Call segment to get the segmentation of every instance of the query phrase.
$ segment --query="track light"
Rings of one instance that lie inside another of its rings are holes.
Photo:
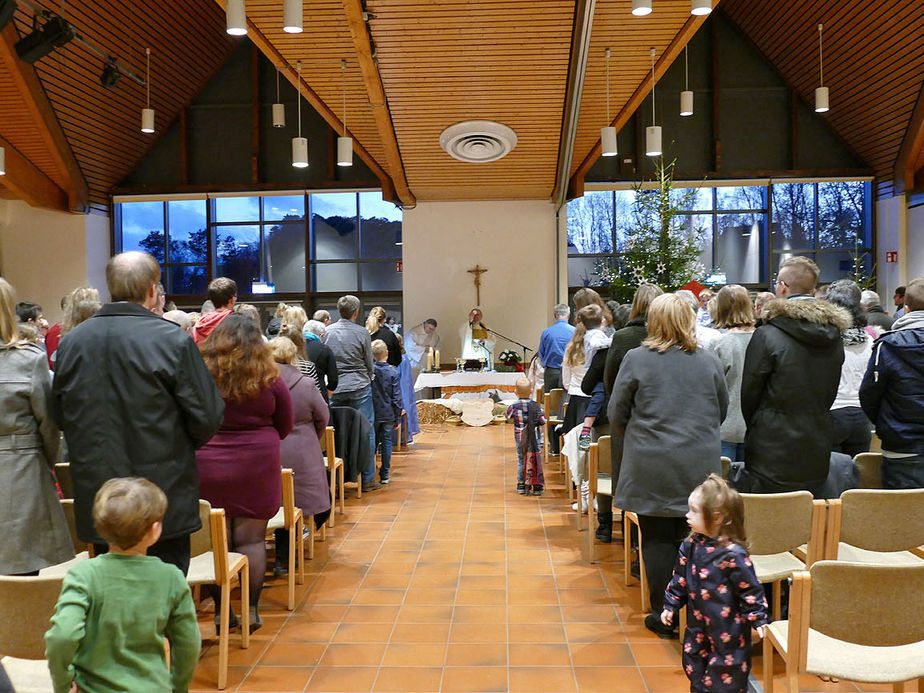
[[[684,45],[685,67],[685,90],[681,92],[680,103],[680,116],[691,116],[693,113],[693,91],[689,89],[688,53],[688,46]]]
[[[146,49],[146,107],[142,109],[142,117],[141,132],[147,134],[155,132],[155,112],[150,105],[150,58],[151,50],[148,46]]]
[[[652,125],[646,128],[646,155],[653,157],[662,155],[662,136],[661,127],[656,125],[655,92],[655,48],[651,47],[651,65],[652,85],[651,89],[652,105]]]
[[[636,16],[644,16],[650,14],[652,11],[652,0],[632,0],[632,14]]]
[[[298,136],[292,139],[292,166],[296,168],[305,168],[309,165],[308,158],[308,142],[307,138],[302,137],[301,130],[301,62],[297,62],[298,90],[298,107],[297,111],[298,117]]]
[[[610,63],[611,51],[608,47],[605,52],[606,60],[606,121],[607,125],[601,128],[601,156],[608,157],[617,155],[617,135],[616,128],[611,125],[610,108]]]
[[[75,28],[60,16],[54,16],[39,28],[35,29],[17,42],[14,47],[18,56],[23,62],[32,64],[44,57],[55,49],[64,45],[75,38],[77,33]]]
[[[343,167],[353,166],[353,143],[352,138],[347,135],[346,86],[346,61],[342,59],[341,62],[342,84],[343,114],[343,135],[337,138],[337,165]]]
[[[100,76],[100,85],[107,89],[114,89],[121,77],[121,73],[117,64],[114,58],[109,58]]]
[[[823,86],[823,64],[822,41],[823,24],[818,24],[819,46],[819,62],[820,86],[815,89],[815,111],[819,113],[827,112],[829,109],[829,91],[827,87]]]
[[[712,0],[691,0],[691,14],[701,16],[710,14],[712,10]]]
[[[279,83],[280,79],[279,69],[277,67],[276,72],[276,101],[272,105],[272,122],[274,128],[280,128],[285,127],[285,108],[280,99]]]
[[[283,30],[288,33],[303,33],[303,4],[302,0],[284,0],[283,21]]]
[[[226,9],[226,32],[231,35],[236,36],[242,36],[247,34],[247,30],[245,4],[245,0],[227,0]]]

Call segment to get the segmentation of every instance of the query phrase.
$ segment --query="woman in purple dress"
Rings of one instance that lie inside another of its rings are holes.
[[[268,520],[277,512],[281,504],[280,440],[286,437],[293,428],[293,412],[290,394],[269,349],[263,341],[259,328],[249,318],[233,314],[223,319],[199,348],[226,404],[222,426],[213,438],[196,453],[200,484],[200,497],[209,501],[215,508],[224,508],[228,521],[231,550],[247,555],[250,567],[250,621],[252,631],[262,625],[257,608],[266,567],[265,533]]]

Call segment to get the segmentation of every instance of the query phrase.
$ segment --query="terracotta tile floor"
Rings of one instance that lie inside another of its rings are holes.
[[[511,427],[427,427],[407,453],[394,455],[391,485],[357,500],[349,489],[346,511],[324,543],[318,543],[303,586],[297,586],[297,609],[286,612],[286,580],[268,578],[261,603],[264,627],[253,635],[249,650],[241,650],[236,634],[231,637],[228,691],[465,691],[583,691],[672,693],[690,690],[680,667],[680,642],[659,640],[643,627],[638,586],[626,587],[622,579],[621,542],[618,535],[612,545],[596,544],[597,565],[587,563],[587,533],[578,533],[556,461],[546,471],[547,493],[540,499],[515,495],[516,458]],[[202,611],[200,623],[205,643],[191,690],[213,690],[217,680],[217,647],[211,613]],[[877,690],[847,683],[827,684],[806,676],[803,691]],[[787,691],[782,679],[777,680],[776,691]],[[760,657],[753,668],[760,675]]]

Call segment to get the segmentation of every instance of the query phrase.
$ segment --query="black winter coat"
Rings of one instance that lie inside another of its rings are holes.
[[[888,331],[892,329],[895,320],[886,313],[882,306],[877,304],[869,307],[866,311],[868,325],[881,327],[883,331]]]
[[[831,448],[830,407],[836,397],[844,355],[841,333],[852,325],[851,317],[845,310],[825,301],[810,299],[776,299],[765,305],[763,313],[764,324],[757,328],[748,344],[742,376],[741,393],[742,414],[747,425],[745,441],[745,467],[762,492],[810,490],[821,486],[827,478]]]
[[[606,358],[603,379],[605,390],[608,395],[612,393],[613,385],[624,357],[632,349],[639,347],[647,336],[646,321],[645,316],[638,316],[631,320],[622,328],[614,333]]]
[[[387,326],[381,326],[375,334],[371,335],[371,341],[378,339],[384,341],[387,347],[388,351],[387,363],[396,368],[400,365],[402,356],[401,349],[397,336]]]
[[[82,541],[102,543],[92,525],[92,506],[96,492],[104,482],[114,477],[139,476],[149,479],[165,491],[168,501],[162,537],[168,539],[190,534],[201,527],[198,510],[198,477],[194,451],[210,439],[222,423],[224,402],[192,338],[175,324],[164,320],[137,303],[118,302],[104,305],[99,313],[67,333],[58,347],[53,391],[56,416],[67,442],[75,493],[75,511],[78,535]]]
[[[306,339],[306,357],[314,363],[320,380],[319,387],[325,402],[329,401],[328,391],[335,391],[338,384],[338,376],[336,360],[330,348],[322,342],[314,339]]]

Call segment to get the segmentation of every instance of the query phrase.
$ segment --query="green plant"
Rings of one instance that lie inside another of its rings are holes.
[[[505,364],[515,364],[521,362],[521,356],[517,353],[512,350],[505,350],[500,353],[498,357],[498,361]]]
[[[868,250],[861,250],[859,238],[855,236],[854,243],[854,248],[851,254],[853,265],[849,278],[853,280],[859,286],[861,290],[875,290],[876,286],[876,281],[874,275],[876,267],[874,262],[869,273],[866,272],[865,259],[872,256]]]

